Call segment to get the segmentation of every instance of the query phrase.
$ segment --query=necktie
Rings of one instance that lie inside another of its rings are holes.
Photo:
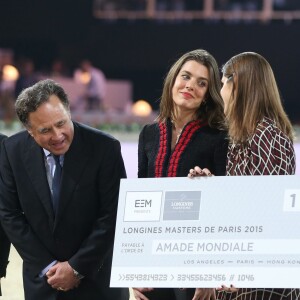
[[[62,172],[62,168],[60,162],[60,157],[56,155],[53,155],[54,161],[55,159],[55,164],[56,166],[52,182],[53,200],[53,205],[54,213],[56,213],[58,206],[60,192],[61,178]]]

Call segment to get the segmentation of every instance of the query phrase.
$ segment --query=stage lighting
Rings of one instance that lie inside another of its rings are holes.
[[[132,109],[132,113],[136,116],[142,117],[146,117],[150,115],[152,113],[152,109],[150,105],[147,101],[143,100],[139,100],[133,104]]]
[[[14,66],[10,65],[4,65],[2,70],[3,74],[2,77],[4,81],[15,81],[17,80],[19,76],[19,72],[18,71]]]

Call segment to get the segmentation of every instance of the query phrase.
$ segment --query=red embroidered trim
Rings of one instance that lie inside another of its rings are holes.
[[[202,124],[200,120],[197,120],[192,122],[187,125],[182,133],[176,146],[175,147],[174,151],[171,156],[167,176],[170,177],[176,177],[177,170],[179,161],[181,157],[182,154],[186,148],[195,132],[200,128],[208,124],[207,123],[207,122],[203,123]]]
[[[162,177],[163,169],[163,165],[167,151],[167,128],[165,123],[159,123],[160,137],[159,144],[159,148],[158,153],[155,164],[155,177]]]

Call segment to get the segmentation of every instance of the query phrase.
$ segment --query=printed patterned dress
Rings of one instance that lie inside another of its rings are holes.
[[[226,173],[228,176],[251,175],[290,175],[295,174],[295,154],[292,141],[280,130],[272,120],[268,118],[264,118],[258,125],[255,133],[244,146],[235,144],[229,145],[227,156],[227,162]],[[220,292],[217,298],[223,300],[275,300],[280,299],[285,300],[295,300],[300,299],[300,289],[295,287],[295,289],[283,289],[261,288],[257,289],[243,288],[239,288],[237,292],[230,293],[228,292]],[[300,278],[299,280],[299,288],[300,286]]]

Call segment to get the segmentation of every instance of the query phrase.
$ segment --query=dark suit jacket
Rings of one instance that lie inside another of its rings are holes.
[[[6,274],[6,268],[8,263],[8,259],[10,247],[10,243],[1,225],[0,226],[0,278],[5,276]],[[1,134],[0,135],[0,144],[6,137],[6,136]],[[1,285],[0,287],[0,296],[1,294]],[[0,167],[1,169],[1,164]]]
[[[46,176],[44,154],[41,148],[26,131],[17,134],[5,140],[2,149],[1,162],[0,199],[0,214],[3,220],[3,225],[9,237],[24,261],[23,274],[25,298],[29,300],[36,300],[59,299],[59,293],[47,284],[45,278],[39,278],[40,272],[54,260],[63,261],[69,261],[70,265],[81,274],[85,276],[79,287],[69,292],[64,292],[64,299],[107,299],[128,299],[128,289],[124,298],[120,294],[123,289],[108,289],[110,276],[111,256],[114,234],[120,178],[124,178],[126,175],[119,142],[110,136],[102,132],[74,122],[74,139],[64,158],[60,200],[57,212],[55,217],[52,207],[50,191]]]

